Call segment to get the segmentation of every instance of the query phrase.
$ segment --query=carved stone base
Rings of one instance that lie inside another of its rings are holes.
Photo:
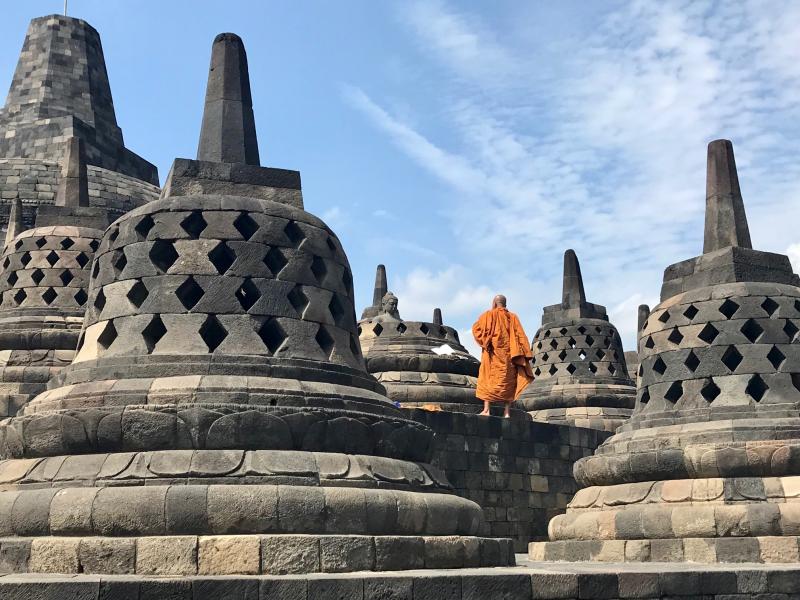
[[[626,422],[632,413],[632,409],[624,408],[598,407],[573,407],[571,408],[559,408],[536,410],[528,412],[533,421],[552,424],[593,429],[604,431],[614,432],[618,427]]]
[[[292,535],[216,535],[207,536],[85,537],[0,538],[0,550],[3,554],[6,571],[16,573],[37,573],[127,575],[167,577],[199,575],[217,576],[238,575],[328,573],[481,567],[513,566],[515,562],[511,540],[475,537],[447,536]]]
[[[529,560],[561,561],[576,562],[585,561],[619,563],[624,562],[684,562],[712,564],[717,563],[797,563],[800,559],[799,546],[800,536],[786,536],[664,539],[632,540],[571,540],[548,542],[532,542],[529,546]]]

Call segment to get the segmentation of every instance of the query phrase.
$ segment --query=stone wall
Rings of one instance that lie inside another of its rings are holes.
[[[23,220],[26,228],[33,227],[36,209],[40,205],[53,205],[62,167],[57,162],[20,158],[10,159],[0,159],[0,225],[4,230],[7,225],[11,202],[16,198],[20,198],[23,204]],[[145,203],[158,198],[160,189],[141,180],[101,168],[90,165],[87,167],[90,205],[108,208],[112,221],[127,212]]]
[[[433,465],[443,469],[458,494],[477,503],[483,508],[489,527],[488,535],[513,538],[516,552],[526,552],[528,541],[546,539],[548,522],[554,515],[562,514],[578,487],[572,475],[572,465],[578,459],[592,454],[597,446],[612,434],[607,432],[534,422],[521,419],[506,419],[451,412],[434,412],[412,410],[412,417],[435,430]]]

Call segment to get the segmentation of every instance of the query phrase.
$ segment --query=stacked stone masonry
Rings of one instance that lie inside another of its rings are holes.
[[[703,255],[672,265],[665,270],[660,302],[640,325],[637,403],[631,419],[599,447],[595,455],[578,461],[573,469],[577,482],[584,487],[569,504],[566,514],[555,517],[548,526],[551,542],[531,544],[530,557],[551,560],[681,560],[701,562],[797,562],[800,530],[799,475],[800,426],[797,415],[800,404],[800,287],[787,256],[752,250],[730,141],[718,140],[709,144],[705,242]]]
[[[0,160],[0,226],[4,231],[7,226],[11,202],[18,198],[23,202],[23,220],[25,228],[34,227],[38,205],[53,205],[61,174],[61,165],[57,162],[41,161],[34,159],[13,158]],[[107,209],[110,222],[125,213],[145,203],[158,198],[160,191],[158,187],[135,178],[101,168],[89,165],[88,172],[90,206]]]
[[[564,257],[562,303],[544,307],[541,326],[531,342],[533,379],[518,398],[518,402],[536,421],[613,431],[631,416],[635,393],[634,381],[630,378],[620,337],[615,327],[610,323],[604,306],[587,302],[578,258],[573,250],[566,250]]]
[[[153,184],[158,184],[157,168],[123,146],[122,132],[117,123],[99,33],[84,21],[57,14],[31,20],[5,105],[0,113],[0,156],[7,158],[24,158],[44,160],[58,160],[63,142],[71,136],[80,137],[86,145],[87,162]]]
[[[252,111],[244,45],[235,34],[221,34],[214,40],[198,160],[184,159],[171,173],[163,196],[120,217],[103,233],[90,268],[85,318],[74,359],[14,417],[0,421],[0,486],[0,531],[30,545],[29,571],[78,573],[87,568],[108,572],[156,575],[183,563],[186,573],[228,574],[233,567],[254,574],[284,569],[269,562],[295,562],[299,572],[346,571],[392,567],[397,569],[513,565],[512,542],[480,537],[486,526],[480,506],[455,494],[443,473],[429,464],[434,432],[401,412],[386,396],[384,388],[366,372],[356,332],[352,278],[347,258],[336,235],[319,219],[303,210],[298,173],[259,167],[254,149],[255,133]],[[23,266],[34,258],[32,249],[17,258]],[[231,156],[248,164],[212,162]],[[57,253],[44,251],[43,260],[52,265]],[[78,564],[63,558],[77,548]],[[251,152],[237,151],[246,142]]]
[[[415,407],[434,404],[445,410],[479,412],[481,405],[474,396],[480,364],[461,343],[457,330],[443,324],[441,310],[435,309],[433,322],[406,321],[401,318],[398,309],[398,298],[387,289],[386,268],[378,264],[372,306],[365,308],[358,324],[359,339],[367,369],[386,389],[389,398],[405,407]]]
[[[550,518],[562,512],[578,488],[572,475],[573,464],[577,460],[591,455],[597,446],[611,434],[606,431],[540,423],[519,419],[486,418],[464,413],[415,410],[411,413],[416,420],[432,428],[435,432],[432,464],[444,472],[457,494],[476,502],[483,508],[490,536],[513,538],[516,552],[525,552],[529,541],[545,539],[547,535],[546,525]]]
[[[382,599],[417,600],[598,600],[676,598],[704,600],[796,600],[800,595],[800,571],[796,565],[761,567],[742,565],[735,570],[675,564],[650,566],[644,565],[618,564],[572,566],[563,564],[530,562],[519,568],[437,570],[375,573],[324,573],[300,577],[274,575],[213,577],[202,574],[192,575],[135,576],[125,575],[0,575],[0,594],[7,600],[47,599],[99,600],[195,600],[203,598],[249,600],[373,600]],[[83,559],[90,568],[96,565],[94,555],[104,559],[101,547],[82,550],[79,545],[57,553],[65,563],[76,564]],[[202,552],[213,561],[213,548],[221,546],[225,540],[216,540],[203,547],[186,544],[185,553],[169,557],[180,568],[189,563],[186,557]],[[10,549],[5,560],[29,560],[26,549]],[[132,560],[129,547],[121,563],[130,564]],[[147,552],[145,566],[149,566],[153,553]],[[36,550],[40,557],[45,549],[42,543]],[[30,595],[31,585],[36,585],[36,595]]]
[[[102,231],[70,225],[27,229],[11,241],[0,257],[0,398],[0,416],[12,416],[35,395],[45,390],[47,382],[73,359],[88,299],[87,291],[94,252],[99,246]]]

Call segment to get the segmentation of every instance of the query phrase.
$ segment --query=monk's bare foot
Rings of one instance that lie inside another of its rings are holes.
[[[511,418],[510,417],[510,414],[506,413],[505,415],[504,413],[504,418],[507,419]]]
[[[479,413],[478,412],[479,416],[490,416],[490,412],[485,410]]]

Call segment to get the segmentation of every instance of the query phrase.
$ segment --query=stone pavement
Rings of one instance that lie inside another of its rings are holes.
[[[436,570],[371,573],[367,572],[314,574],[310,575],[153,578],[105,575],[0,575],[0,596],[5,600],[266,600],[500,600],[698,598],[710,600],[743,600],[751,598],[778,600],[800,598],[800,565],[761,565],[744,563],[733,568],[722,565],[698,565],[666,563],[637,564],[549,563],[528,562],[520,557],[519,566],[475,569]]]

